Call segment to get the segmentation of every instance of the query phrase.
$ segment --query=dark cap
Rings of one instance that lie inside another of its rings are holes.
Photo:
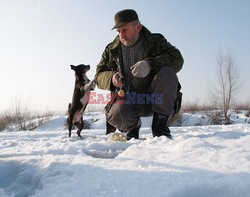
[[[114,17],[115,25],[112,29],[112,30],[123,26],[129,23],[129,22],[139,20],[138,16],[135,10],[129,9],[124,9],[126,10],[122,10],[116,13],[116,15]]]

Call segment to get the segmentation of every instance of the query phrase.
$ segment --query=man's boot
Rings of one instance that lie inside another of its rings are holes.
[[[127,140],[129,140],[133,138],[138,139],[139,139],[139,132],[141,125],[141,121],[139,118],[137,126],[138,124],[138,127],[134,129],[133,129],[126,134]]]
[[[139,127],[134,129],[130,131],[126,134],[127,140],[129,140],[133,138],[138,139],[139,139],[139,135],[140,125]]]
[[[106,121],[106,135],[111,134],[109,133],[113,133],[117,130],[116,129],[115,127],[111,125]]]
[[[165,136],[169,138],[169,139],[173,139],[172,138],[169,128],[167,126],[167,122],[169,118],[169,116],[167,115],[157,114],[159,113],[154,112],[152,126],[152,131],[153,137]]]

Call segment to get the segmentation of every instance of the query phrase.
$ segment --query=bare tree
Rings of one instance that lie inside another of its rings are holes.
[[[225,121],[225,123],[229,123],[229,119],[230,115],[228,114],[228,110],[231,108],[237,92],[238,92],[243,84],[243,82],[240,78],[240,74],[238,64],[237,66],[235,58],[233,55],[230,51],[228,52],[223,54],[220,52],[219,54],[216,58],[217,67],[216,72],[216,80],[214,85],[214,83],[210,83],[210,93],[213,104],[222,110],[222,114]]]

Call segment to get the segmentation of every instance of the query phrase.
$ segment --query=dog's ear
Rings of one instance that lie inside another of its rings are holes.
[[[76,66],[72,65],[70,65],[71,69],[74,70],[75,70]]]

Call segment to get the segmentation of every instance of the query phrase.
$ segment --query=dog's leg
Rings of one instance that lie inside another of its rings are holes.
[[[81,133],[81,132],[83,128],[83,117],[81,117],[81,118],[78,125],[77,135],[81,138],[82,138]]]
[[[68,112],[67,125],[69,132],[69,137],[71,137],[72,123],[73,117],[71,111],[71,103],[69,103],[68,108]]]
[[[71,120],[70,115],[67,119],[67,124],[69,133],[69,137],[71,137],[72,123],[72,118]]]
[[[90,92],[90,91],[95,89],[96,85],[96,82],[93,80],[91,81],[87,84],[84,86],[84,91],[86,92]]]

